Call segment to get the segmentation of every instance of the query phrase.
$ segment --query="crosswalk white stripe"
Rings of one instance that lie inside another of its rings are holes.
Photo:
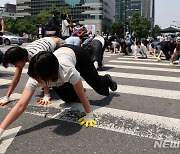
[[[160,89],[154,88],[150,88],[134,86],[124,85],[118,85],[118,88],[116,92],[121,93],[130,94],[146,96],[156,97],[160,98],[175,99],[180,100],[180,98],[179,91],[173,90]],[[84,80],[83,83],[84,87],[88,89],[92,89]]]
[[[109,55],[105,55],[102,57],[106,58],[111,57]]]
[[[15,67],[11,67],[5,68],[1,66],[0,65],[0,70],[6,72],[15,72]],[[23,67],[22,73],[27,73],[28,71],[28,69],[24,68]]]
[[[150,80],[159,81],[174,82],[180,83],[180,78],[178,77],[170,77],[162,76],[152,75],[140,74],[126,73],[116,72],[102,71],[97,72],[101,75],[109,74],[114,77],[118,77],[119,79],[119,77],[124,78],[139,79]]]
[[[7,149],[10,145],[21,128],[21,126],[18,127],[6,130],[3,134],[2,137],[2,143],[0,145],[0,154],[4,154],[5,153]]]
[[[155,62],[159,62],[154,58],[150,58],[146,59],[136,58],[138,59],[131,57],[133,58],[127,57],[119,57],[116,59],[125,60],[138,61],[144,61]],[[168,64],[168,61],[167,62]]]
[[[4,79],[0,79],[0,86],[11,83],[11,80]]]
[[[106,64],[103,66],[108,67],[116,68],[129,69],[142,70],[147,71],[148,70],[152,71],[165,72],[163,71],[168,72],[180,72],[180,69],[166,68],[153,67],[149,67],[137,66],[130,66],[118,65]]]
[[[162,66],[166,66],[168,67],[170,66],[166,63],[157,63],[159,62],[153,63],[149,62],[135,61],[131,61],[117,60],[111,60],[108,62],[113,63],[119,63],[132,64],[139,64],[152,65]]]
[[[159,140],[165,139],[168,140],[172,140],[174,141],[178,139],[176,135],[180,133],[180,119],[173,118],[160,116],[156,115],[141,113],[130,111],[123,110],[104,107],[100,107],[91,105],[93,112],[98,123],[98,124],[94,126],[94,127],[112,131],[117,132],[144,137]],[[68,108],[64,108],[61,113],[59,113],[51,117],[51,118],[63,120],[77,123],[77,119],[74,117],[79,113],[76,111],[84,112],[84,110],[81,104],[77,103],[70,103],[72,104],[68,104]],[[74,111],[75,115],[72,115]]]
[[[180,92],[175,90],[158,89],[154,88],[150,88],[134,86],[122,85],[118,85],[118,87],[116,91],[117,93],[121,93],[137,95],[146,96],[162,98],[171,99],[180,100]],[[93,89],[85,82],[83,82],[84,88],[89,89]]]

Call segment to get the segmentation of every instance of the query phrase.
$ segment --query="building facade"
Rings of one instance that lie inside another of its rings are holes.
[[[95,25],[96,31],[103,32],[107,32],[108,28],[115,19],[115,0],[110,0],[112,1],[106,0],[42,0],[18,0],[16,1],[17,5],[17,16],[20,17],[28,16],[37,14],[42,10],[48,7],[53,6],[60,7],[64,6],[70,8],[71,12],[70,14],[69,14],[71,18],[77,21],[81,24],[86,25]]]
[[[3,6],[5,7],[0,7],[0,12],[2,12],[2,14],[3,18],[9,17],[8,18],[10,17],[11,18],[16,18],[16,5],[7,3]]]
[[[116,11],[115,15],[116,14],[115,18],[116,22],[118,20],[122,20],[124,21],[126,17],[126,21],[130,20],[134,13],[137,12],[141,15],[140,16],[144,17],[150,20],[151,20],[151,21],[154,26],[154,18],[155,4],[154,0],[116,0]]]

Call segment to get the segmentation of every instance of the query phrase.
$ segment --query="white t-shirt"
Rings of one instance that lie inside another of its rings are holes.
[[[45,51],[52,52],[55,50],[56,46],[56,42],[50,37],[45,37],[40,39],[39,39],[35,41],[34,41],[26,46],[26,48],[28,52],[28,58],[30,61],[32,57],[41,51]]]
[[[144,53],[147,53],[147,49],[146,46],[144,46],[141,42],[140,49],[136,44],[134,49],[135,51],[135,56],[137,56],[137,55],[140,51]]]
[[[64,36],[70,36],[69,31],[69,26],[68,28],[69,24],[67,20],[63,20],[62,23],[62,31],[61,35]]]
[[[72,83],[70,84],[75,85],[79,81],[81,77],[80,78],[80,73],[77,71],[75,67],[76,63],[76,58],[75,54],[73,50],[71,51],[64,51],[64,48],[62,47],[55,51],[54,54],[57,58],[59,62],[59,76],[58,81],[54,82],[48,82],[46,86],[50,87],[57,87],[62,85],[67,82]],[[27,88],[31,90],[35,90],[37,87],[38,86],[44,86],[46,85],[40,85],[35,79],[29,78],[28,83],[27,81],[26,88]]]

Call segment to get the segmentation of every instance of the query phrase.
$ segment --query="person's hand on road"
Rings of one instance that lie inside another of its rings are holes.
[[[88,126],[92,127],[98,123],[95,121],[95,120],[92,112],[88,113],[87,112],[85,117],[84,115],[84,117],[79,119],[78,121],[81,126],[85,125],[86,127],[90,127]]]
[[[10,102],[9,97],[5,96],[1,98],[0,101],[0,106],[3,106],[9,103]]]
[[[46,105],[51,104],[51,98],[49,94],[45,94],[44,97],[37,100],[37,103],[41,105]]]

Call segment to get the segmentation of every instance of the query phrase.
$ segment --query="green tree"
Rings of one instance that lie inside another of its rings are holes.
[[[34,35],[36,34],[38,24],[40,24],[45,25],[48,21],[49,19],[52,15],[52,11],[55,10],[59,11],[60,13],[64,13],[68,14],[70,13],[70,9],[66,7],[59,7],[51,6],[53,7],[48,7],[41,11],[40,12],[39,14],[31,16],[27,16],[23,18],[11,19],[13,18],[5,18],[5,30],[8,31],[12,32],[16,34],[22,34],[23,32],[28,33]]]
[[[123,31],[124,27],[123,22],[121,21],[117,21],[113,23],[112,24],[110,28],[111,33],[113,34],[117,33],[116,34],[121,37],[123,36],[123,33],[124,29]]]
[[[159,25],[155,25],[153,28],[152,32],[152,36],[155,38],[160,35],[161,35],[161,29]]]
[[[149,34],[149,32],[151,28],[151,22],[147,19],[140,16],[139,13],[134,13],[134,14],[131,19],[129,23],[130,30],[135,33],[136,38],[138,38],[138,39],[147,37]]]

